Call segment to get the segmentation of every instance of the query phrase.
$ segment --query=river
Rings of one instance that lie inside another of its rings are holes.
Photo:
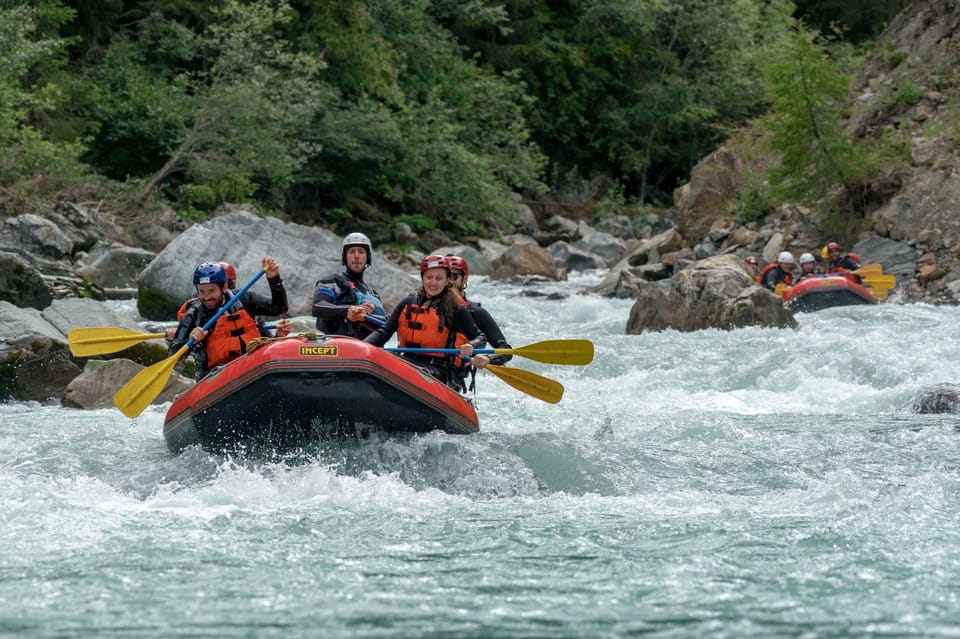
[[[520,288],[474,280],[468,292],[492,311],[515,346],[557,337],[591,337],[596,361],[585,367],[551,366],[517,358],[511,363],[553,378],[565,385],[565,399],[553,406],[516,391],[488,373],[478,377],[476,400],[482,428],[478,435],[379,439],[325,447],[304,458],[276,461],[224,458],[193,450],[173,457],[160,434],[165,407],[152,407],[132,421],[115,410],[80,411],[33,403],[0,403],[0,634],[21,637],[583,637],[960,636],[960,421],[956,415],[918,415],[908,409],[914,396],[941,383],[960,383],[960,309],[896,304],[840,308],[798,315],[799,330],[758,329],[623,335],[631,301],[574,295],[598,277],[588,274],[535,289],[562,299],[522,296]]]

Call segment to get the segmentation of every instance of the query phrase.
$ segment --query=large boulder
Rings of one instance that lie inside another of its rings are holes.
[[[145,368],[129,359],[115,359],[105,361],[89,360],[80,375],[71,380],[64,391],[62,403],[66,406],[87,409],[109,408],[114,406],[113,395]],[[179,394],[194,386],[194,381],[173,371],[161,393],[150,403],[157,404],[171,401]]]
[[[721,147],[706,157],[693,167],[689,181],[674,191],[674,204],[680,212],[680,233],[692,244],[700,244],[710,231],[712,225],[719,219],[724,217],[742,182],[742,169],[740,160],[733,151],[725,147]]]
[[[60,399],[68,383],[81,372],[76,359],[72,357],[67,349],[67,339],[61,332],[43,318],[37,309],[17,307],[5,301],[0,301],[0,372],[0,400],[46,401]]]
[[[136,332],[146,332],[126,315],[117,312],[103,302],[86,298],[67,298],[53,301],[51,305],[42,312],[41,316],[61,333],[68,336],[72,329],[83,327],[102,327],[123,329]],[[151,339],[114,353],[102,353],[99,357],[116,358],[130,358],[141,364],[150,365],[168,356],[167,343],[162,339]]]
[[[640,282],[627,325],[627,335],[670,328],[687,332],[710,328],[731,329],[749,326],[784,327],[797,327],[791,312],[783,307],[782,300],[758,285],[742,267],[738,258],[729,254],[708,259],[678,273],[669,280],[655,283]]]
[[[517,276],[539,276],[558,281],[566,279],[566,273],[558,269],[551,255],[537,244],[522,242],[518,242],[501,254],[493,263],[494,269],[490,276],[490,280],[505,280]]]
[[[192,280],[193,271],[200,262],[226,260],[238,270],[238,286],[242,286],[262,268],[261,259],[269,254],[278,260],[289,300],[289,315],[310,315],[312,306],[312,298],[316,280],[341,271],[340,252],[341,238],[324,229],[283,222],[276,218],[260,216],[250,211],[236,211],[191,227],[169,244],[138,277],[138,310],[143,317],[154,320],[171,320],[183,301],[195,295]],[[402,270],[375,250],[371,267],[366,274],[366,280],[380,293],[386,308],[391,309],[417,286],[415,273]],[[258,282],[252,290],[268,294],[267,284]]]
[[[156,256],[153,252],[140,248],[126,246],[115,242],[99,241],[88,252],[83,254],[77,262],[77,272],[88,278],[94,283],[104,288],[121,289],[135,289],[137,285],[137,277]]]
[[[51,303],[52,296],[40,271],[24,257],[12,252],[0,251],[0,299],[20,307],[27,307],[41,310]]]

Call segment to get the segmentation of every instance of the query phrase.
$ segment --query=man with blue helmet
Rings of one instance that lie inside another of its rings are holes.
[[[198,379],[204,376],[213,368],[237,358],[245,352],[246,344],[260,336],[260,330],[255,319],[257,315],[278,316],[288,311],[287,295],[279,275],[279,264],[273,257],[265,257],[263,262],[271,295],[270,299],[250,290],[237,298],[228,287],[228,277],[223,265],[217,262],[204,262],[196,268],[193,278],[198,298],[189,302],[179,323],[169,347],[170,354],[176,353],[190,338],[194,338],[195,345],[192,352],[196,365],[196,374]],[[230,305],[229,310],[220,316],[209,333],[201,328],[226,304]]]

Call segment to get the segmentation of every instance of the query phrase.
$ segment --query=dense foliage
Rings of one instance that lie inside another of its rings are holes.
[[[651,204],[664,203],[695,162],[715,148],[728,131],[773,107],[789,121],[790,100],[779,102],[784,93],[810,91],[784,82],[792,71],[783,65],[803,42],[817,60],[816,31],[797,29],[795,15],[815,26],[850,18],[850,36],[872,38],[903,3],[899,0],[793,4],[787,0],[277,0],[32,0],[0,0],[0,207],[8,214],[88,182],[109,183],[125,211],[160,198],[185,214],[204,214],[224,202],[251,202],[302,221],[338,223],[365,203],[405,219],[431,220],[455,232],[482,233],[508,220],[513,206],[510,192],[596,199],[604,195]],[[799,155],[783,154],[785,171],[813,154],[820,161],[845,161],[838,136],[810,145],[810,130],[794,123],[779,131]],[[817,77],[831,79],[835,71],[820,67]],[[840,100],[841,76],[829,99]]]

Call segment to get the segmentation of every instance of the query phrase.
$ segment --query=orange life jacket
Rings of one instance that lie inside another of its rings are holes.
[[[211,368],[230,361],[244,354],[245,344],[260,336],[260,331],[254,318],[238,302],[230,302],[234,306],[220,317],[206,338],[207,367]]]
[[[758,282],[762,283],[764,279],[765,274],[774,268],[778,268],[778,263],[774,262],[767,265],[762,269],[760,273],[758,278]],[[782,281],[784,283],[788,286],[792,285],[794,280],[792,273],[787,273]]]
[[[183,303],[177,313],[177,321],[179,322],[183,317],[185,313],[187,306],[192,302],[199,299],[195,297],[187,300]]]
[[[458,348],[468,341],[467,336],[459,332],[452,333],[437,305],[438,301],[435,297],[421,305],[412,302],[408,303],[398,319],[397,333],[400,348]],[[441,353],[418,353],[417,355],[424,355],[443,359],[448,356]],[[456,360],[457,367],[463,363],[458,356]],[[465,305],[464,299],[460,298],[460,304]]]

